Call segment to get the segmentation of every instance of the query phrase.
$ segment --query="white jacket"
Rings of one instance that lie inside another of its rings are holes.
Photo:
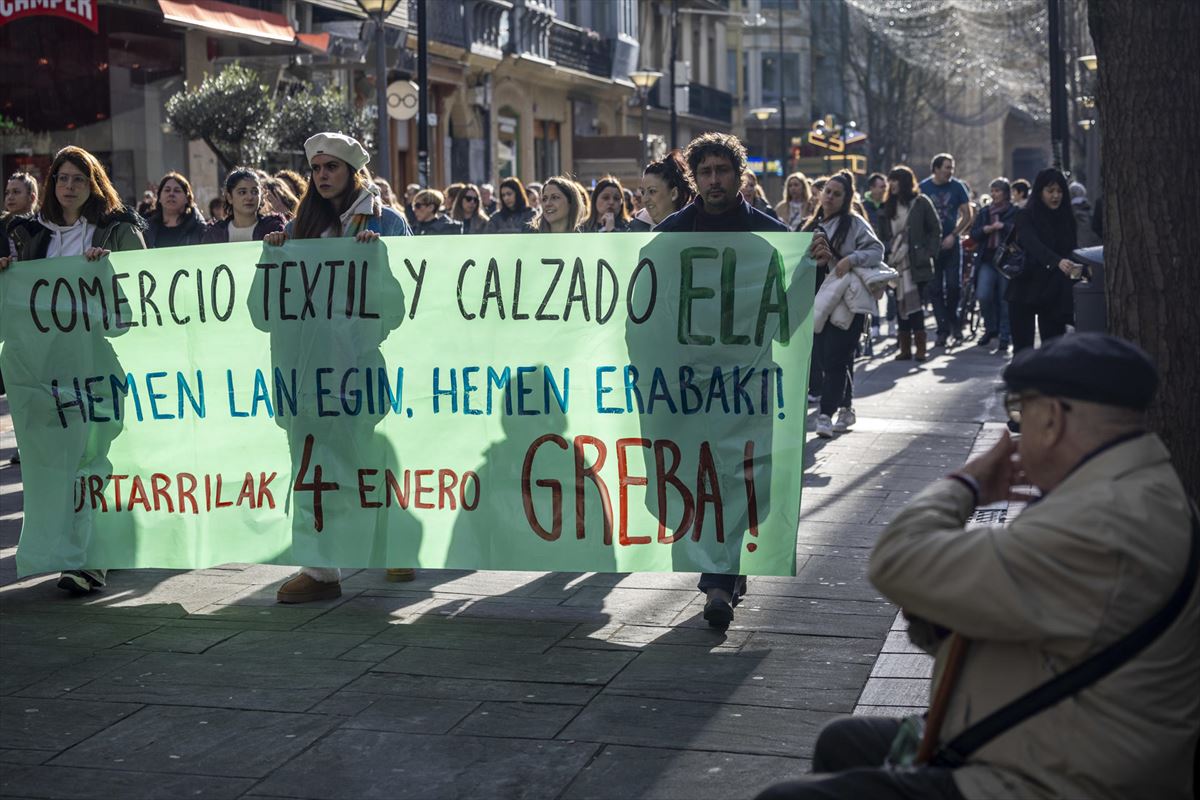
[[[834,260],[830,264],[831,273],[824,281],[814,301],[814,331],[818,333],[822,331],[827,321],[844,330],[849,328],[856,313],[877,313],[877,301],[882,292],[882,285],[878,294],[873,294],[866,285],[883,267],[884,248],[868,222],[861,217],[851,214],[851,227]],[[851,271],[839,279],[831,270],[841,257],[850,257]],[[836,218],[820,223],[821,228],[832,243],[841,219]]]

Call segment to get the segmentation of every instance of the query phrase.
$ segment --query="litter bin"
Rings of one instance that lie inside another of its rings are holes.
[[[1103,257],[1103,246],[1076,249],[1072,254],[1072,259],[1085,265],[1085,281],[1076,281],[1073,287],[1075,314],[1075,329],[1080,332],[1107,332],[1107,323]]]

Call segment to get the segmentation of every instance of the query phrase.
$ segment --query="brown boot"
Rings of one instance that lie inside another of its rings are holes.
[[[415,568],[388,568],[386,571],[386,580],[389,582],[410,582],[415,580]]]
[[[919,330],[915,332],[915,339],[916,349],[915,360],[918,362],[923,362],[926,360],[927,338],[927,332],[924,330]]]
[[[319,581],[302,572],[282,584],[277,592],[277,602],[285,604],[295,604],[340,598],[342,593],[339,581],[329,582]]]
[[[898,334],[898,350],[894,360],[900,361],[912,359],[912,333],[909,331],[900,331]]]

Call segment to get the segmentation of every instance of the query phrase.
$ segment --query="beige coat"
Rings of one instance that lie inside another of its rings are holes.
[[[1182,579],[1190,547],[1190,516],[1183,489],[1159,437],[1149,434],[1105,450],[1083,464],[1041,501],[1029,507],[1007,527],[962,528],[972,509],[972,493],[957,481],[943,480],[924,491],[887,526],[870,559],[870,579],[887,596],[911,614],[959,632],[971,640],[962,672],[954,689],[940,740],[944,743],[971,724],[1128,633],[1161,608]],[[1183,800],[1192,796],[1192,764],[1200,728],[1200,593],[1195,591],[1171,628],[1134,660],[1091,687],[1013,728],[976,752],[955,775],[959,790],[970,800],[1009,798],[1089,798]],[[939,677],[948,648],[940,647],[934,675]]]

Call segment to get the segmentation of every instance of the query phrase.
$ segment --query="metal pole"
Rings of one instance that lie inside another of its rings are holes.
[[[780,93],[779,97],[780,121],[779,133],[780,139],[780,159],[781,171],[786,172],[783,166],[785,157],[788,150],[786,91],[785,87],[786,83],[784,71],[784,48],[783,5],[781,1],[778,5],[778,69]],[[764,161],[764,175],[765,177],[766,166]]]
[[[375,173],[388,181],[390,186],[393,179],[391,168],[390,118],[387,112],[387,74],[386,41],[384,26],[384,13],[381,9],[377,23],[376,38],[376,66],[377,122],[377,151],[378,159]]]
[[[429,187],[428,104],[428,44],[426,12],[426,0],[417,0],[418,60],[418,116],[417,120],[418,150],[418,183],[424,188]]]
[[[647,116],[649,109],[649,87],[640,90],[642,95],[641,132],[642,145],[643,167],[650,162],[649,156],[647,125]]]
[[[669,85],[670,133],[671,149],[678,149],[678,124],[676,102],[677,21],[678,15],[678,0],[672,0],[670,11],[670,46]]]
[[[1067,141],[1067,105],[1064,56],[1061,44],[1061,12],[1059,0],[1047,0],[1048,18],[1049,57],[1052,153],[1054,166],[1066,172],[1070,172],[1070,156]]]

